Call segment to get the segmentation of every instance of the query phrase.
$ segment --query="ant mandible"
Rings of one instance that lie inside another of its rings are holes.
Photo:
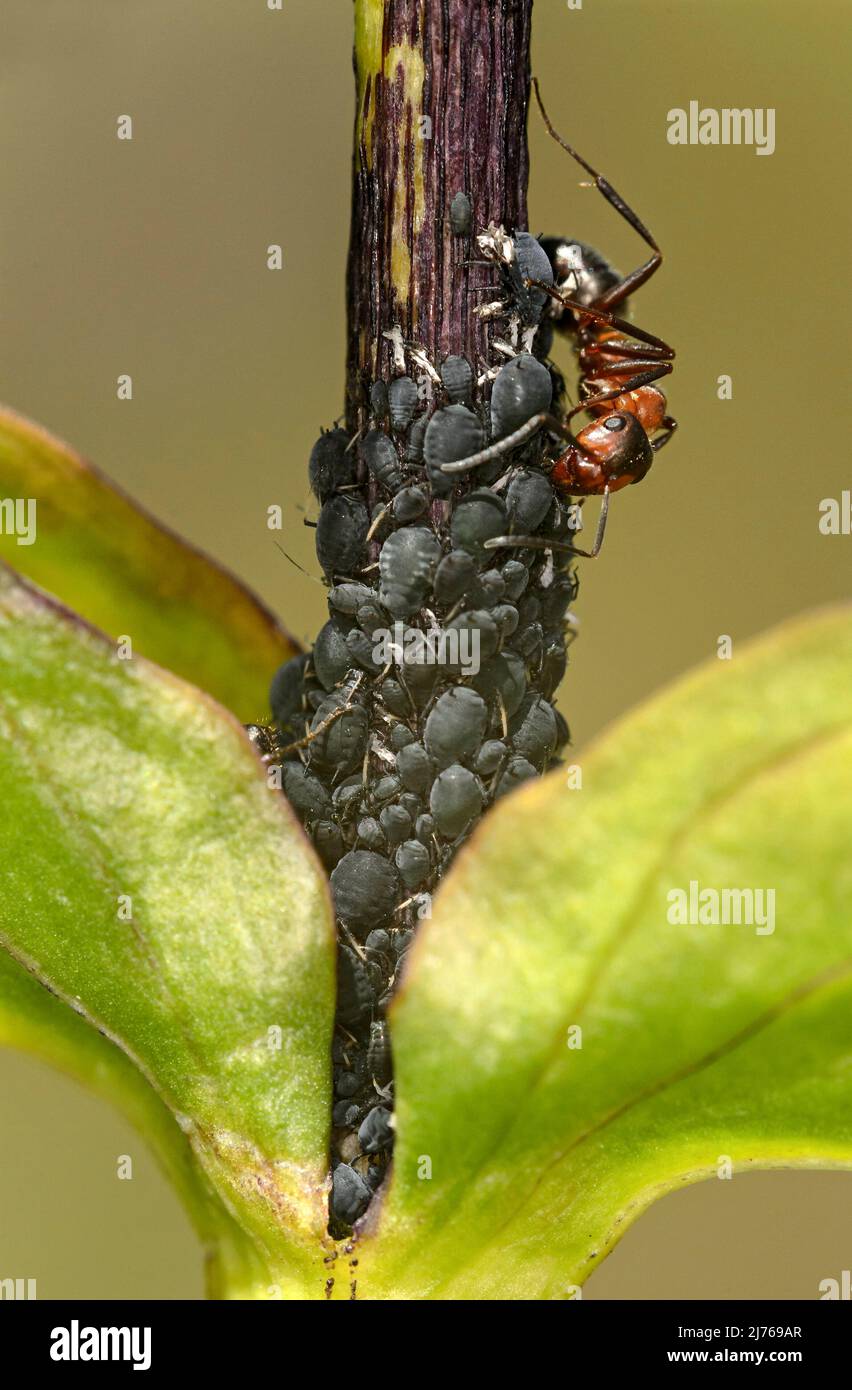
[[[612,185],[557,133],[545,109],[536,78],[533,87],[548,133],[590,176],[604,197],[652,249],[651,258],[620,279],[597,252],[590,249],[586,284],[599,290],[588,303],[540,280],[528,281],[562,306],[561,325],[575,331],[580,375],[580,400],[563,421],[548,413],[535,414],[521,427],[475,455],[443,466],[445,473],[463,473],[488,462],[517,447],[543,427],[569,442],[553,463],[550,479],[560,493],[571,497],[601,495],[603,500],[594,546],[585,552],[568,543],[527,536],[496,537],[486,542],[488,549],[510,546],[564,548],[592,559],[600,551],[607,519],[610,493],[642,480],[650,468],[656,453],[669,441],[678,423],[666,413],[666,397],[655,383],[672,372],[676,352],[660,338],[615,315],[612,311],[649,280],[662,263],[662,253],[652,234]],[[575,436],[570,428],[571,418],[584,411],[597,417]],[[582,296],[584,267],[571,271],[578,294]]]

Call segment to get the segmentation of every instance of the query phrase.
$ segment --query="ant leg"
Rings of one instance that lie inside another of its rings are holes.
[[[651,383],[671,373],[673,369],[672,364],[668,363],[655,369],[636,376],[615,388],[604,392],[591,395],[569,411],[566,420],[570,420],[574,415],[587,410],[600,403],[610,400]]]
[[[582,342],[579,347],[580,353],[599,352],[602,356],[628,359],[624,363],[616,362],[607,365],[608,370],[617,371],[626,369],[652,367],[663,361],[669,360],[668,352],[645,343],[639,344],[621,338],[604,340],[594,339]],[[596,375],[593,370],[587,374]]]
[[[592,178],[598,190],[603,196],[640,236],[655,253],[644,265],[638,268],[601,296],[599,302],[602,307],[608,307],[621,302],[650,279],[662,262],[662,252],[654,237],[631,207],[617,192],[605,177],[596,170],[556,131],[544,107],[537,78],[533,78],[533,82],[536,98],[548,133]]]
[[[564,423],[548,413],[541,413],[533,416],[515,431],[475,454],[466,458],[441,465],[441,471],[448,474],[460,474],[497,459],[507,452],[522,444],[541,428],[545,426],[565,439],[576,444],[574,436]]]
[[[591,550],[587,551],[579,548],[572,543],[539,536],[527,536],[511,535],[493,538],[484,542],[484,549],[514,548],[564,550],[583,558],[595,558],[600,552],[605,534],[609,507],[610,488],[604,489],[602,505],[598,520],[594,542]]]
[[[668,443],[678,426],[677,422],[674,418],[666,416],[663,421],[662,428],[664,432],[655,440],[651,440],[651,448],[656,453]]]
[[[590,551],[575,549],[575,553],[586,558],[595,558],[601,550],[606,529],[609,506],[610,490],[607,486],[604,490],[602,504],[598,519],[594,542]]]
[[[675,350],[658,337],[619,317],[606,310],[584,305],[574,300],[546,282],[534,279],[526,279],[524,283],[525,287],[535,287],[541,290],[564,307],[572,310],[581,316],[606,325],[626,334],[660,352],[673,360],[675,356]]]
[[[533,78],[533,83],[537,101],[548,132],[564,150],[571,155],[594,180],[597,187],[602,194],[628,223],[633,227],[651,249],[661,256],[660,249],[654,237],[633,210],[606,179],[592,166],[555,130],[544,107],[537,78]]]
[[[616,284],[602,294],[595,302],[596,307],[610,309],[622,303],[646,283],[662,263],[662,255],[658,254],[632,272],[625,276]]]

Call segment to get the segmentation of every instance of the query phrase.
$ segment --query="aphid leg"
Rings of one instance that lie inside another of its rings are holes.
[[[599,553],[602,547],[608,517],[610,489],[607,487],[604,491],[594,542],[591,550],[587,551],[577,547],[571,542],[539,536],[510,535],[490,539],[484,542],[484,549],[516,548],[557,550],[569,552],[580,557],[595,558]]]
[[[504,739],[508,737],[508,718],[505,703],[499,689],[496,694],[501,722],[501,726]]]
[[[350,710],[352,699],[361,682],[361,672],[346,697],[346,703],[333,710],[314,730],[309,730],[303,738],[276,750],[277,756],[282,756],[305,748],[324,732],[330,725]]]
[[[391,509],[393,503],[389,502],[377,513],[369,529],[365,538],[365,543],[369,542],[380,526],[384,518]]]
[[[366,952],[361,944],[356,941],[342,920],[339,924],[339,929],[349,945],[360,958],[364,961],[368,959]]]
[[[400,664],[397,664],[396,669],[397,679],[407,697],[412,710],[416,716],[417,713],[417,706],[405,679]]]
[[[382,683],[387,677],[393,668],[394,662],[393,658],[391,658],[379,674],[373,678],[373,683],[374,685]]]

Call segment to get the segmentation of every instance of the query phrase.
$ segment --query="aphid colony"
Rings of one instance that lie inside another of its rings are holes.
[[[552,699],[566,668],[565,620],[578,585],[565,568],[569,558],[529,549],[488,549],[489,540],[515,530],[568,536],[569,504],[559,499],[539,465],[542,443],[527,445],[520,458],[491,464],[474,483],[445,474],[441,466],[485,445],[497,430],[512,428],[553,393],[551,372],[531,354],[520,353],[503,365],[492,383],[476,384],[470,364],[455,356],[438,365],[428,405],[411,374],[399,375],[373,396],[371,417],[357,440],[338,428],[321,435],[310,456],[310,484],[321,505],[316,530],[317,556],[329,586],[329,615],[309,657],[296,657],[277,672],[269,696],[278,739],[277,753],[264,730],[252,733],[269,761],[280,758],[282,788],[310,834],[329,875],[339,925],[337,1026],[334,1044],[333,1217],[349,1225],[363,1213],[385,1170],[392,1145],[393,1084],[385,1015],[418,920],[430,912],[431,895],[460,844],[492,801],[547,769],[569,732]],[[400,623],[427,632],[465,629],[477,652],[476,673],[408,655],[408,643],[383,662],[380,638]]]
[[[612,316],[610,306],[643,279],[639,271],[622,280],[591,247],[553,240],[546,249],[531,235],[491,225],[476,239],[480,253],[499,273],[504,298],[481,308],[483,316],[509,324],[504,336],[491,339],[492,363],[472,363],[454,354],[437,363],[393,331],[390,379],[373,383],[355,435],[337,427],[321,435],[309,457],[309,482],[319,505],[315,550],[328,587],[328,617],[310,654],[288,661],[273,678],[270,700],[276,730],[249,730],[266,760],[280,765],[282,789],[310,835],[329,876],[338,924],[338,1005],[333,1049],[332,1230],[338,1234],[361,1218],[386,1172],[393,1146],[393,1074],[386,1015],[418,921],[430,912],[431,894],[474,825],[493,802],[548,769],[570,735],[553,699],[566,669],[566,631],[578,581],[572,570],[578,496],[607,493],[644,475],[657,446],[652,432],[673,429],[649,380],[669,372],[672,353],[659,341]],[[430,647],[443,658],[429,661],[381,642],[400,623],[426,633],[464,631],[477,649],[475,669],[452,663],[453,644]],[[546,357],[554,325],[573,332],[580,357],[582,401],[566,413],[562,377]],[[447,208],[454,236],[470,236],[471,208],[458,193]],[[575,437],[566,423],[582,408],[596,418]]]

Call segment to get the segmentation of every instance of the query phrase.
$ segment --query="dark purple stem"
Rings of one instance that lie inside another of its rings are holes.
[[[371,381],[392,375],[392,348],[381,334],[399,324],[404,340],[419,343],[433,363],[454,352],[480,364],[487,358],[486,324],[473,312],[476,303],[493,298],[494,269],[467,264],[476,257],[475,232],[492,222],[525,229],[528,170],[526,123],[529,92],[529,47],[532,0],[383,0],[358,0],[358,97],[348,278],[347,424],[359,428]],[[449,214],[450,202],[459,191],[468,195],[474,208],[471,237],[453,236]]]

